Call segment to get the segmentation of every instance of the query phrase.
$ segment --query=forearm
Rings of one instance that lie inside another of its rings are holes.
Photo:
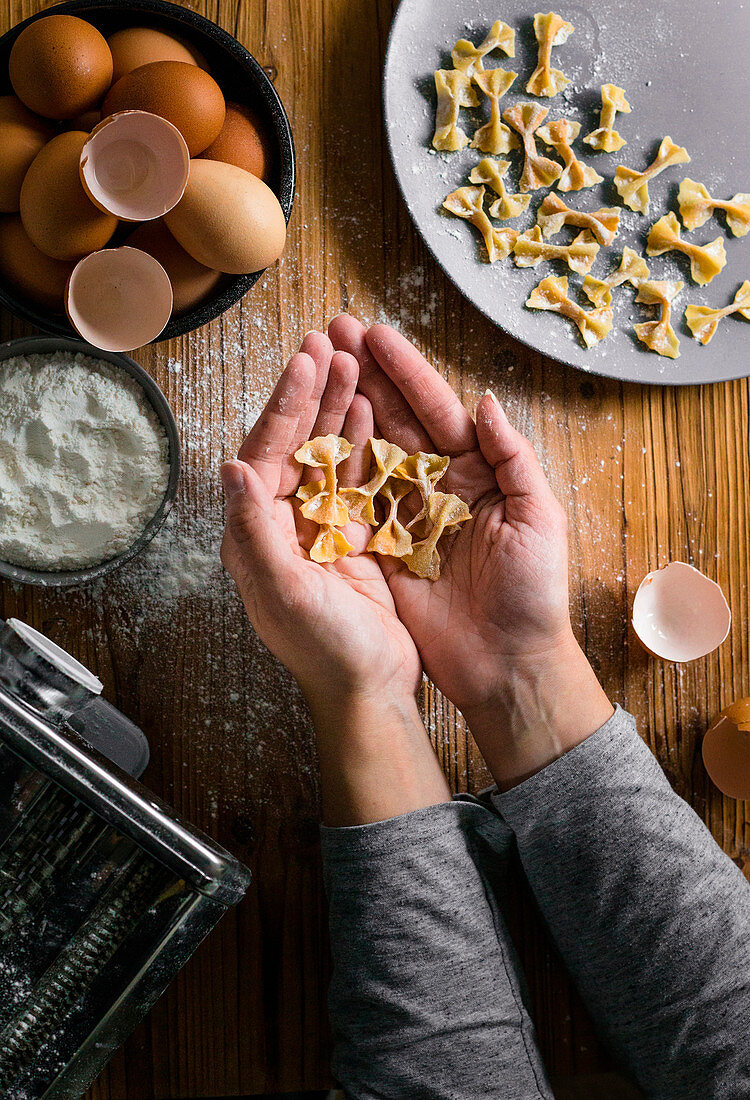
[[[450,791],[429,740],[414,697],[410,693],[380,693],[377,698],[353,693],[340,693],[330,698],[322,694],[309,700],[316,732],[321,778],[323,823],[330,826],[360,825],[383,820],[450,800]]]
[[[750,1023],[750,887],[734,864],[723,854],[691,808],[674,793],[629,716],[620,711],[602,729],[523,784],[495,797],[497,808],[516,835],[521,861],[546,923],[604,1035],[649,1097],[665,1100],[713,1100],[750,1095],[750,1058],[746,1041]]]

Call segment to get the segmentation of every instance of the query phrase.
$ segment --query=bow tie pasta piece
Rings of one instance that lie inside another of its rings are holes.
[[[497,49],[501,50],[510,58],[515,57],[515,31],[501,20],[497,20],[492,26],[487,36],[478,47],[466,39],[459,39],[450,55],[455,69],[464,72],[467,76],[472,77],[484,71],[484,58],[490,53]]]
[[[675,214],[671,212],[654,223],[649,232],[646,251],[648,256],[657,256],[669,251],[678,251],[688,256],[691,262],[691,276],[697,285],[706,285],[726,266],[726,253],[722,238],[717,238],[708,245],[702,246],[689,243],[681,238],[680,226]]]
[[[583,284],[583,291],[594,305],[610,305],[612,298],[611,291],[616,287],[628,282],[637,289],[641,282],[649,278],[650,270],[647,262],[632,249],[625,245],[622,255],[621,262],[618,268],[603,280],[587,275]]]
[[[534,31],[538,46],[538,62],[535,70],[526,85],[527,94],[543,97],[553,97],[571,82],[561,71],[551,67],[551,52],[553,47],[563,44],[574,30],[573,25],[565,21],[555,12],[544,13],[536,13],[534,17]]]
[[[484,94],[490,102],[490,117],[489,122],[477,129],[471,142],[471,147],[495,155],[507,152],[519,146],[518,137],[502,122],[499,102],[514,82],[518,74],[498,68],[475,74],[473,78],[474,83]]]
[[[690,162],[690,157],[685,148],[676,145],[669,136],[664,136],[654,161],[641,173],[622,166],[616,168],[614,180],[615,187],[621,197],[624,204],[636,212],[647,214],[649,209],[649,197],[648,182],[671,165]]]
[[[493,263],[508,256],[518,235],[518,231],[508,228],[500,228],[493,226],[483,206],[485,191],[484,186],[464,186],[449,194],[443,202],[443,207],[454,215],[467,221],[480,231],[483,237],[489,263]]]
[[[394,471],[395,476],[412,484],[418,489],[422,502],[422,508],[407,525],[408,530],[412,528],[428,515],[429,501],[434,493],[437,482],[443,477],[447,470],[450,462],[450,458],[420,451],[406,458]]]
[[[458,126],[460,107],[476,107],[480,103],[472,86],[471,78],[463,71],[439,69],[435,71],[434,76],[437,96],[436,123],[432,144],[437,151],[455,152],[465,147],[469,142],[468,135]]]
[[[591,347],[607,336],[611,330],[613,321],[613,309],[609,306],[602,306],[592,310],[585,310],[568,297],[568,277],[556,277],[550,276],[543,279],[532,291],[525,304],[529,308],[556,312],[572,321],[577,327],[586,346]]]
[[[353,548],[344,535],[337,527],[327,524],[321,526],[310,550],[310,558],[319,564],[330,563],[347,555]]]
[[[367,547],[367,551],[398,558],[404,557],[412,549],[412,536],[398,518],[398,509],[400,501],[413,489],[410,482],[390,477],[382,487],[380,492],[387,502],[387,513],[383,524],[373,535]]]
[[[639,286],[635,301],[642,304],[658,306],[660,310],[659,318],[653,321],[636,324],[634,328],[637,336],[649,349],[663,356],[675,359],[679,357],[679,340],[671,324],[671,303],[684,287],[684,283],[680,281],[654,280],[644,280]]]
[[[529,206],[531,200],[530,195],[510,194],[505,187],[504,178],[510,165],[510,161],[502,160],[495,160],[485,157],[472,170],[469,177],[470,182],[476,184],[488,184],[499,197],[489,206],[489,214],[499,220],[506,220],[520,216]]]
[[[687,305],[685,312],[685,321],[693,336],[698,342],[704,345],[710,342],[714,335],[721,319],[735,313],[750,322],[750,281],[745,280],[738,290],[733,301],[728,305],[722,308],[713,308],[695,305]]]
[[[549,186],[560,177],[563,168],[560,164],[539,154],[536,147],[535,133],[544,121],[549,109],[530,103],[519,104],[503,112],[503,119],[520,134],[523,144],[525,158],[523,170],[519,184],[520,191],[524,193]]]
[[[329,434],[309,441],[299,448],[294,457],[301,464],[321,469],[323,473],[323,481],[309,483],[298,490],[297,495],[302,502],[300,511],[304,517],[321,525],[342,526],[349,521],[348,509],[338,493],[336,466],[351,455],[352,446],[348,441],[335,435]]]
[[[678,201],[681,219],[686,229],[691,230],[702,226],[717,209],[724,211],[728,228],[734,236],[745,236],[750,230],[750,194],[740,193],[728,201],[712,199],[705,186],[689,178],[684,178],[679,186]]]
[[[538,128],[537,136],[554,150],[564,161],[564,169],[557,182],[557,189],[562,192],[576,191],[593,186],[604,179],[593,168],[578,160],[571,146],[572,142],[580,132],[580,123],[564,119],[559,119]]]
[[[605,207],[593,212],[578,211],[569,207],[555,193],[547,194],[537,210],[537,225],[541,228],[544,238],[549,238],[560,232],[564,225],[570,225],[581,228],[588,229],[602,246],[608,246],[612,244],[618,231],[620,219],[620,211],[616,208]]]
[[[599,245],[588,230],[582,230],[569,245],[557,245],[543,240],[541,228],[538,225],[518,237],[513,247],[515,262],[518,267],[526,267],[537,266],[540,262],[558,259],[564,260],[572,270],[584,275],[591,269],[599,250]]]
[[[402,558],[408,569],[423,579],[438,580],[440,575],[440,558],[437,549],[438,541],[447,528],[460,525],[472,517],[467,505],[458,496],[435,491],[431,496],[428,503],[427,511],[430,527],[428,535],[421,541],[413,545],[411,551]]]
[[[370,479],[365,485],[355,488],[342,488],[338,493],[347,508],[350,522],[359,522],[369,524],[375,524],[374,498],[387,482],[398,465],[408,458],[407,453],[396,445],[382,439],[370,438],[370,444],[373,462]]]
[[[605,84],[600,87],[602,104],[599,127],[586,135],[582,141],[598,151],[610,153],[619,150],[627,143],[618,132],[613,129],[616,113],[631,113],[631,108],[625,97],[625,90],[613,84]]]

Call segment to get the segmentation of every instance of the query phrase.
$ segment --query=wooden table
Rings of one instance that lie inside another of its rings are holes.
[[[748,583],[750,576],[750,391],[747,381],[690,389],[643,388],[582,376],[512,342],[464,302],[423,249],[398,196],[381,129],[380,75],[393,0],[197,0],[192,6],[236,35],[270,72],[291,116],[298,152],[299,186],[286,254],[244,301],[203,331],[135,354],[165,390],[182,426],[185,466],[177,521],[160,556],[104,588],[57,594],[5,585],[0,592],[0,614],[26,620],[72,651],[106,682],[106,695],[146,730],[153,752],[146,783],[250,865],[255,877],[246,901],[222,922],[90,1092],[96,1100],[214,1097],[321,1087],[329,1082],[325,1000],[328,969],[325,915],[317,848],[317,778],[309,723],[293,685],[255,640],[231,587],[206,556],[219,542],[222,503],[217,466],[235,451],[282,367],[305,333],[346,308],[365,321],[388,320],[399,326],[449,379],[470,409],[488,385],[499,394],[515,423],[532,438],[570,518],[571,593],[576,630],[611,696],[631,710],[678,791],[690,801],[734,860],[750,871],[750,835],[746,806],[722,798],[706,779],[699,753],[701,735],[720,706],[750,690]],[[729,640],[712,657],[679,668],[647,658],[627,624],[635,587],[647,571],[675,559],[695,563],[723,585],[736,621]],[[545,1058],[555,1074],[596,1074],[608,1064],[520,884],[513,914]],[[487,774],[454,709],[428,688],[424,708],[437,751],[455,788],[475,790],[487,783]],[[32,0],[5,0],[0,31],[45,5]],[[2,336],[22,335],[24,327],[5,315]],[[179,591],[180,572],[192,577]]]

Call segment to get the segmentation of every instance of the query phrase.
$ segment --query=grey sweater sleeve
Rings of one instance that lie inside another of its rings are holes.
[[[619,708],[611,720],[588,740],[515,789],[492,796],[497,809],[515,834],[522,865],[545,921],[604,1038],[647,1095],[658,1100],[746,1100],[750,1097],[750,886],[687,803],[674,793],[652,753],[637,735],[634,720]]]
[[[350,1100],[553,1100],[523,998],[513,950],[500,913],[497,895],[511,841],[510,832],[489,809],[466,801],[438,805],[371,825],[321,830],[334,966],[329,998],[334,1044],[333,1069]]]

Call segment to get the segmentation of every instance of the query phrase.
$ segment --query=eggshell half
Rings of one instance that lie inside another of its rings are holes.
[[[107,249],[89,254],[77,264],[69,280],[66,297],[66,309],[72,324],[84,339],[102,350],[120,352],[133,350],[157,338],[168,322],[172,308],[172,291],[170,281],[163,267],[150,255],[132,247],[125,246],[115,249]]]
[[[163,266],[170,279],[174,296],[173,313],[178,314],[194,308],[214,291],[222,277],[221,273],[209,269],[195,260],[184,250],[171,233],[162,219],[141,224],[128,238],[127,244],[149,253]]]
[[[97,207],[126,221],[139,222],[160,217],[172,208],[181,198],[188,180],[190,159],[187,146],[178,129],[165,119],[150,113],[139,111],[127,111],[107,117],[93,131],[83,147],[80,160],[81,179],[88,196]]]
[[[76,260],[90,252],[105,247],[117,226],[117,218],[98,209],[87,196],[80,178],[79,161],[89,134],[79,131],[69,131],[58,134],[42,148],[28,169],[21,188],[20,212],[25,230],[37,248],[55,259]]]
[[[0,96],[0,148],[2,152],[0,159],[0,212],[9,213],[19,209],[21,187],[25,174],[36,155],[51,137],[53,132],[49,124],[31,112],[15,95]]]
[[[73,263],[53,259],[39,250],[30,239],[24,229],[19,215],[15,214],[0,218],[0,275],[15,292],[52,311],[61,314],[65,312],[64,301],[66,285],[73,269]]]
[[[634,600],[632,622],[637,637],[646,650],[653,655],[674,662],[691,661],[704,656],[716,649],[727,637],[731,624],[731,613],[720,586],[687,563],[673,562],[663,568],[648,574],[640,584]]]
[[[188,44],[154,27],[137,26],[124,28],[114,33],[107,39],[113,58],[113,83],[135,69],[154,62],[172,60],[206,68],[205,62],[201,55]]]
[[[729,797],[743,800],[750,799],[750,730],[738,728],[737,724],[724,711],[717,718],[706,733],[702,745],[702,754],[705,767],[711,779],[721,792]],[[750,704],[750,700],[744,700],[740,702]]]
[[[221,89],[209,74],[193,64],[179,61],[158,61],[138,68],[122,77],[109,91],[103,105],[103,115],[108,115],[129,110],[147,111],[165,118],[177,127],[187,143],[191,156],[195,156],[208,147],[221,131],[225,115],[225,104]]]
[[[217,161],[199,159],[191,161],[189,180],[183,198],[165,218],[168,227],[186,251],[206,267],[232,274],[244,274],[264,269],[277,260],[283,251],[286,238],[286,224],[283,211],[276,196],[262,180],[238,167]]]
[[[27,26],[14,42],[9,59],[9,77],[16,95],[32,110],[46,118],[61,120],[74,117],[95,107],[110,87],[113,69],[111,52],[105,38],[93,25],[75,16],[60,14],[51,14],[37,20]]]
[[[201,155],[202,158],[220,161],[233,164],[257,176],[267,182],[271,173],[273,160],[271,147],[266,128],[258,114],[246,106],[234,103],[227,103],[224,123],[221,131],[217,137]]]

